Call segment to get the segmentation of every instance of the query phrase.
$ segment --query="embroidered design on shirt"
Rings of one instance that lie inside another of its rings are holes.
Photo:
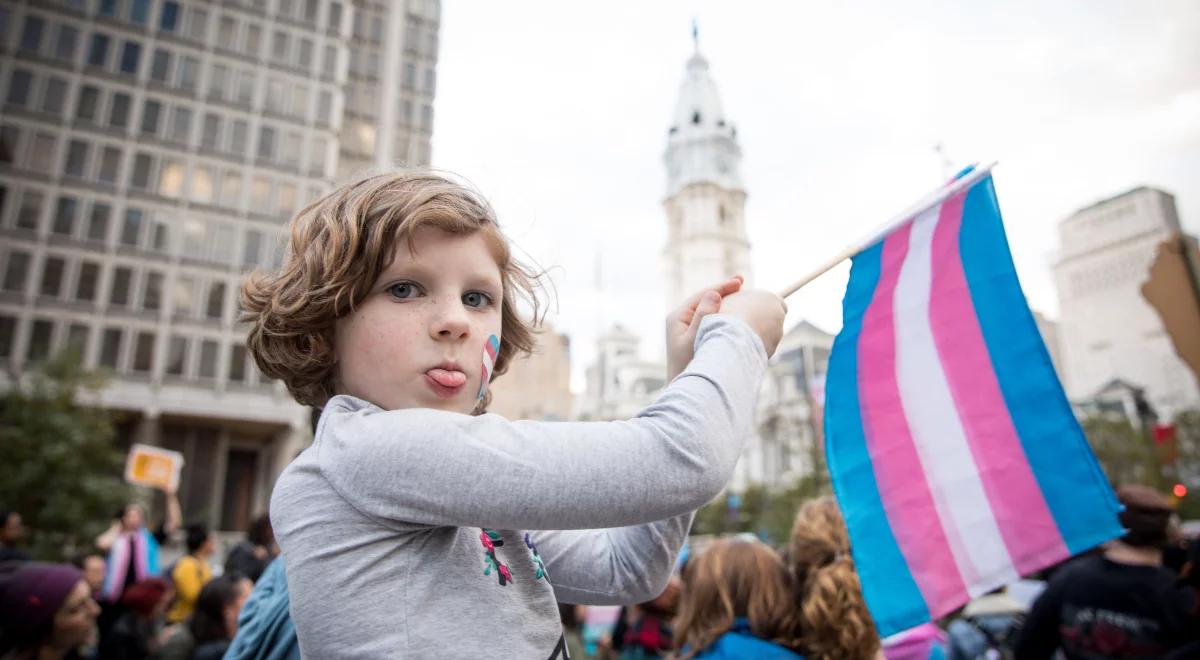
[[[535,574],[534,579],[543,579],[546,573],[544,562],[531,538],[529,533],[524,533],[524,541],[526,545],[530,550],[532,554],[532,564],[535,570]]]
[[[484,561],[484,576],[490,575],[494,569],[497,574],[499,585],[503,587],[513,580],[511,573],[507,567],[496,558],[495,547],[504,545],[500,533],[481,527],[480,540],[485,550]]]

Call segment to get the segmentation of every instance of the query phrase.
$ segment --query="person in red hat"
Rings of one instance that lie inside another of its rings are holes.
[[[72,565],[29,563],[0,579],[0,660],[14,660],[75,657],[77,649],[89,641],[99,609],[81,572]]]

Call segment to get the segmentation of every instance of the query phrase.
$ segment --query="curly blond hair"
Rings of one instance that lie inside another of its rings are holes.
[[[538,275],[512,258],[507,238],[501,233],[492,208],[479,194],[444,176],[425,170],[404,170],[366,176],[338,188],[301,210],[293,219],[283,267],[276,273],[255,272],[246,279],[240,293],[241,321],[250,324],[247,346],[262,374],[282,381],[300,404],[321,408],[335,393],[335,322],[350,313],[367,295],[374,282],[392,262],[398,242],[405,241],[411,250],[416,230],[430,226],[452,234],[483,233],[502,276],[501,344],[492,379],[504,373],[515,354],[529,353],[535,345],[535,328],[539,321]],[[515,302],[523,298],[532,308],[531,320],[521,318]],[[475,411],[483,411],[490,400],[490,391]]]
[[[806,502],[798,512],[792,529],[788,552],[791,572],[796,586],[795,603],[802,620],[802,634],[794,644],[803,649],[808,657],[818,660],[873,658],[878,651],[881,643],[862,596],[860,583],[850,553],[850,544],[846,526],[834,499],[827,496]]]
[[[771,549],[761,542],[731,538],[716,541],[688,563],[684,573],[680,610],[674,626],[674,642],[677,648],[687,650],[682,658],[691,658],[711,645],[733,626],[735,618],[745,617],[754,635],[760,638],[787,644],[796,638],[799,631],[793,629],[797,618],[791,612],[792,591],[791,578],[781,558]]]

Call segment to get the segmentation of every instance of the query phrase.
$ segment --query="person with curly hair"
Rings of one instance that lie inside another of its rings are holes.
[[[793,643],[804,651],[811,660],[867,659],[880,655],[881,642],[862,595],[861,586],[851,555],[848,531],[836,502],[832,497],[826,496],[806,502],[798,512],[793,525],[788,548],[788,560],[794,587],[794,604],[800,618],[800,635]]]

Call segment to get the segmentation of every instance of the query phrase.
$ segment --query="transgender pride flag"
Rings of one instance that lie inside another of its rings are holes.
[[[855,256],[844,302],[844,325],[835,342],[826,381],[827,459],[837,497],[848,527],[864,595],[883,637],[947,614],[977,596],[1123,533],[1116,518],[1119,506],[1069,406],[1021,290],[1008,247],[990,173],[974,171],[946,187],[941,198]]]

